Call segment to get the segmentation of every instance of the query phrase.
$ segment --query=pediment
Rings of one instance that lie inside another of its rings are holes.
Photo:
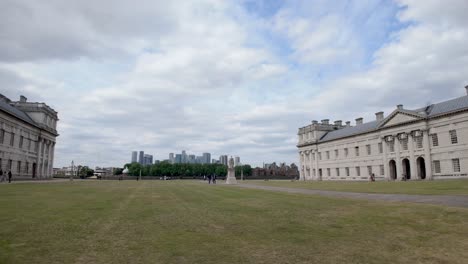
[[[397,125],[401,123],[405,123],[415,121],[422,119],[422,118],[417,116],[399,112],[398,112],[388,117],[388,118],[381,126],[381,127],[385,127]]]

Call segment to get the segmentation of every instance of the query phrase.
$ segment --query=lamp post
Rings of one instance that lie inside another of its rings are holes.
[[[73,181],[74,169],[74,162],[72,159],[71,168],[70,181]]]

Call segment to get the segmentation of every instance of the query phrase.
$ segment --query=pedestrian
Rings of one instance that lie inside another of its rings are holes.
[[[212,176],[210,175],[207,176],[208,180],[208,183],[211,184]]]
[[[213,184],[216,184],[216,174],[214,174],[212,180]]]
[[[11,183],[11,180],[12,176],[11,169],[8,173],[8,182]]]
[[[2,182],[6,179],[4,179],[3,171],[4,170],[0,169],[0,182]]]
[[[375,182],[375,175],[373,172],[371,175],[371,182]]]

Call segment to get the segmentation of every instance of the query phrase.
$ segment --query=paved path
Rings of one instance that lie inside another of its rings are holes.
[[[320,195],[329,197],[346,198],[383,201],[398,202],[408,202],[419,203],[457,207],[468,208],[468,196],[440,195],[421,195],[399,194],[387,194],[365,193],[343,192],[337,191],[317,190],[281,187],[266,186],[242,183],[234,186],[245,188],[266,190],[293,193],[307,194]]]

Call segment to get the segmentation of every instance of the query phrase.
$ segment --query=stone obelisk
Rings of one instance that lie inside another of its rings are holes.
[[[226,179],[226,184],[237,184],[237,181],[235,177],[234,158],[233,160],[232,156],[231,156],[228,163],[228,173]]]

